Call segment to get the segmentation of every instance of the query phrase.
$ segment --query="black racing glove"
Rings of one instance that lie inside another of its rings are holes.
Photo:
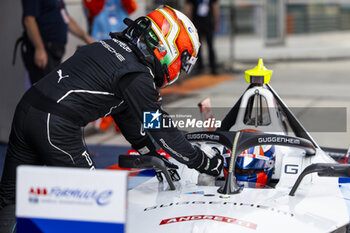
[[[189,168],[193,168],[200,172],[200,173],[204,173],[213,176],[219,176],[223,168],[224,162],[223,157],[221,156],[219,151],[215,148],[217,152],[215,156],[211,158],[206,155],[203,151],[196,146],[195,147],[197,151],[197,157],[192,164],[188,165]]]

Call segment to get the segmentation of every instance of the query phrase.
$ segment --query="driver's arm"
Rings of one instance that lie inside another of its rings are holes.
[[[135,116],[132,108],[125,103],[124,103],[119,107],[123,110],[119,110],[118,113],[111,115],[121,131],[126,140],[131,144],[133,149],[137,150],[140,154],[145,155],[151,155],[156,153],[156,149],[150,137],[146,133],[143,129],[142,124]]]
[[[200,172],[212,175],[219,175],[222,167],[222,162],[219,157],[210,158],[198,148],[193,147],[184,137],[180,131],[176,128],[169,128],[167,129],[160,129],[146,130],[161,147],[174,158],[180,162],[186,164],[189,168],[194,168]],[[150,74],[148,75],[144,73],[139,73],[126,77],[122,78],[118,86],[128,107],[131,111],[138,123],[143,122],[143,113],[147,111],[156,112],[157,110],[163,114],[163,117],[168,114],[162,110],[158,92],[155,88],[153,78]]]

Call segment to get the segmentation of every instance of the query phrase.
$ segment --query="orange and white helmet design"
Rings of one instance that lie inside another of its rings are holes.
[[[192,22],[182,13],[168,6],[164,6],[156,9],[147,15],[146,17],[151,20],[151,32],[153,38],[160,43],[155,47],[153,51],[160,62],[162,66],[166,65],[169,74],[165,74],[164,81],[162,87],[169,85],[175,82],[184,72],[188,74],[192,69],[197,59],[200,44],[198,34],[196,29]]]

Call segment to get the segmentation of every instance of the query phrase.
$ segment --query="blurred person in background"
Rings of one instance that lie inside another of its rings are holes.
[[[207,42],[209,59],[210,68],[212,74],[216,75],[217,73],[216,55],[215,54],[213,44],[214,36],[214,32],[219,29],[220,11],[219,5],[217,0],[186,0],[185,10],[185,14],[192,20],[198,31],[201,43],[203,39]],[[197,69],[199,71],[203,70],[203,62],[199,53]]]
[[[60,64],[65,51],[65,46],[67,42],[67,36],[68,30],[76,36],[87,43],[91,43],[96,41],[85,32],[81,28],[67,12],[65,5],[64,0],[22,0],[23,12],[23,23],[24,29],[23,42],[21,47],[22,57],[26,68],[29,74],[30,81],[32,85],[38,81]]]
[[[127,17],[131,14],[137,10],[137,4],[135,0],[84,0],[84,5],[86,9],[89,23],[89,32],[92,38],[98,40],[109,39],[109,33],[124,30],[127,26],[123,23],[123,19]]]
[[[86,11],[88,20],[89,28],[89,32],[92,38],[97,40],[101,40],[110,38],[109,33],[114,32],[122,31],[127,27],[122,21],[131,14],[137,10],[137,4],[135,0],[83,0]],[[93,124],[95,129],[100,130],[107,131],[113,124],[116,131],[120,131],[118,127],[111,116],[106,117],[96,120]]]

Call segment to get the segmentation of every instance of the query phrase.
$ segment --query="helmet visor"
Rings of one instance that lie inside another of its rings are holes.
[[[252,174],[252,170],[261,171],[265,169],[269,169],[273,168],[274,162],[271,158],[264,156],[258,156],[254,154],[240,154],[236,161],[236,169],[239,173],[239,171],[246,173],[247,172]]]

